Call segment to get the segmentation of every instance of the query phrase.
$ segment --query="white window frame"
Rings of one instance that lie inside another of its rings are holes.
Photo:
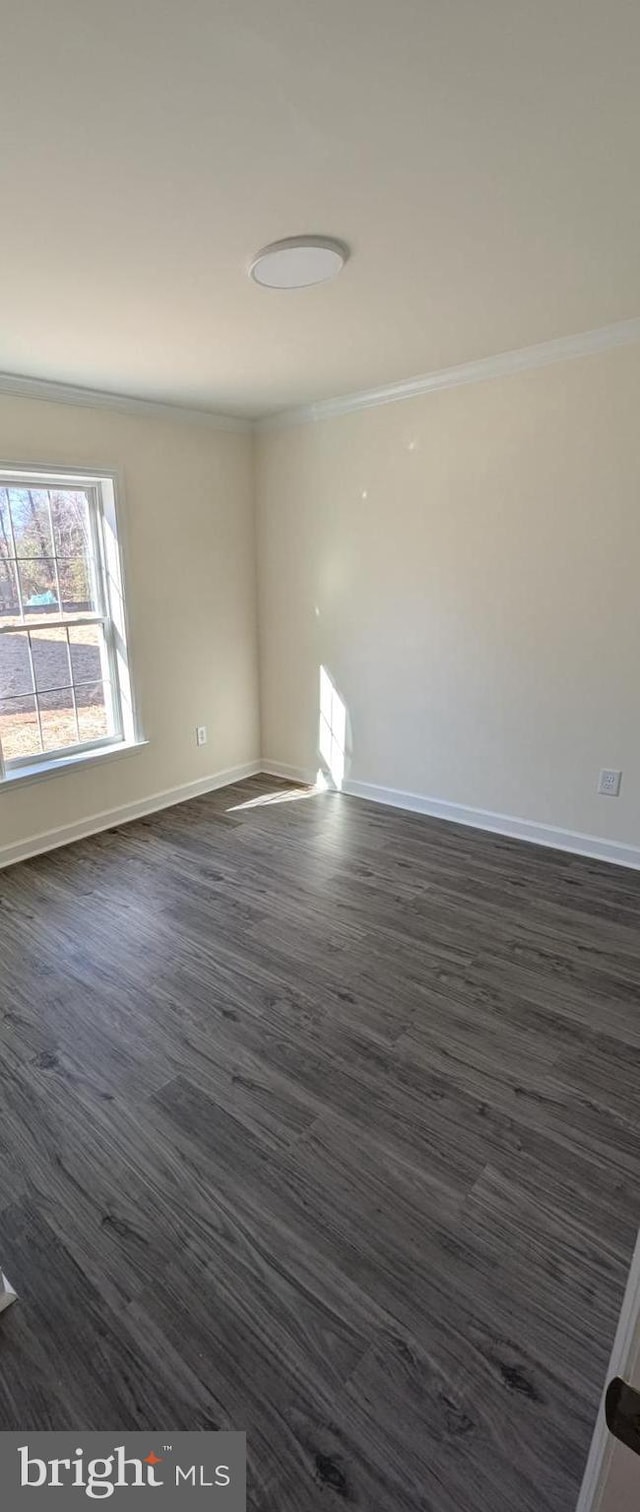
[[[94,760],[121,752],[143,743],[133,691],[129,648],[130,640],[123,567],[123,548],[118,475],[109,470],[92,471],[35,465],[7,465],[0,463],[0,488],[69,489],[82,490],[87,495],[95,574],[95,611],[89,614],[48,616],[40,623],[0,627],[0,635],[52,628],[72,628],[78,625],[99,624],[103,630],[105,651],[104,679],[110,681],[113,731],[110,735],[21,757],[5,760],[0,742],[0,788],[21,779],[47,774],[77,765],[85,759]],[[35,680],[30,642],[26,635],[34,687]],[[18,595],[22,612],[21,586],[16,573]],[[72,681],[72,696],[76,707]]]

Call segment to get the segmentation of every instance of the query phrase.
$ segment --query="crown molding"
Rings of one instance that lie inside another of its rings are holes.
[[[593,355],[624,346],[640,342],[640,316],[593,330],[506,352],[384,386],[281,411],[257,421],[255,427],[259,433],[323,420],[358,412],[381,405],[404,401],[430,393],[511,375],[572,359]]]
[[[251,419],[182,404],[143,398],[54,381],[0,372],[0,395],[93,408],[103,408],[143,417],[195,423],[219,431],[246,433],[272,431],[355,413],[381,405],[408,400],[426,394],[515,374],[560,362],[596,354],[640,342],[640,316],[608,326],[483,358],[369,390],[355,392]]]
[[[202,425],[214,430],[249,433],[253,427],[252,420],[180,404],[147,399],[48,380],[5,373],[0,373],[0,395],[93,408],[105,408],[128,414],[156,419],[181,420]]]

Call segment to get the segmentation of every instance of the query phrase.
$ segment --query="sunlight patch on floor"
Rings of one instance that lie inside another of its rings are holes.
[[[232,812],[301,800],[311,798],[327,790],[328,785],[322,773],[318,772],[317,781],[312,785],[298,788],[282,789],[267,793],[234,805],[230,806],[227,812]]]

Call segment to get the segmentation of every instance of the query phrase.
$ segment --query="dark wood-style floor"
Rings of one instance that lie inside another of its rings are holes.
[[[22,1298],[0,1323],[0,1429],[247,1428],[251,1508],[265,1512],[323,1512],[346,1505],[376,1512],[573,1512],[639,1219],[640,875],[331,794],[299,797],[272,779],[255,779],[0,874],[0,1258]]]

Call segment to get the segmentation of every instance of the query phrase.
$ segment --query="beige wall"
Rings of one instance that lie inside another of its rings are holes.
[[[0,401],[0,455],[1,461],[120,468],[124,485],[127,591],[132,628],[133,671],[147,746],[131,755],[15,788],[8,784],[0,789],[0,849],[33,836],[204,778],[259,757],[252,447],[250,434],[219,431],[190,420],[157,419],[114,411],[3,397]],[[208,726],[208,744],[200,750],[195,743],[195,724]]]
[[[263,757],[313,771],[318,765],[318,672],[324,663],[349,709],[352,779],[627,843],[640,845],[640,417],[640,349],[633,347],[330,420],[264,433],[257,454]],[[624,769],[622,797],[600,799],[594,789],[602,766]]]
[[[262,757],[269,762],[311,772],[318,768],[318,687],[320,666],[325,665],[348,709],[347,777],[351,780],[640,846],[640,704],[638,696],[640,521],[640,348],[631,348],[259,436],[252,460],[252,437],[191,422],[0,397],[0,460],[121,469],[125,490],[128,581],[134,675],[147,747],[129,756],[23,786],[0,788],[0,849],[254,761],[260,754],[256,637],[254,499],[257,494]],[[601,765],[623,768],[623,790],[618,800],[597,798],[594,785]],[[198,750],[193,733],[198,722],[208,725],[209,744]]]

